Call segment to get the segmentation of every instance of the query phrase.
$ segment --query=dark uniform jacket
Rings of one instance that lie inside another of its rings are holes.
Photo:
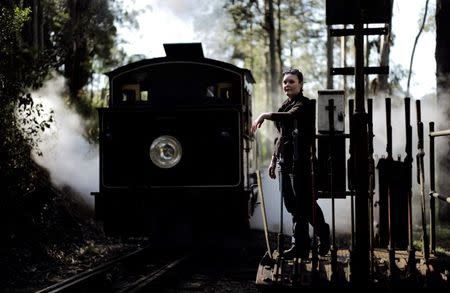
[[[291,98],[286,99],[277,112],[272,114],[270,119],[274,121],[279,134],[276,140],[274,154],[278,159],[281,164],[288,168],[287,170],[291,172],[291,166],[300,171],[308,171],[310,164],[311,146],[314,141],[314,114],[311,100],[301,94]]]

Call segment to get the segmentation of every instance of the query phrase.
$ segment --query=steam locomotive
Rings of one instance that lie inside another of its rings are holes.
[[[249,223],[249,202],[254,184],[256,156],[250,133],[252,117],[252,86],[255,81],[250,71],[224,62],[204,57],[201,43],[181,43],[177,44],[164,44],[166,57],[147,59],[125,65],[107,73],[109,80],[109,107],[98,109],[99,121],[100,181],[99,192],[94,193],[96,217],[103,222],[105,233],[112,235],[157,235],[156,238],[183,244],[202,239],[248,229]]]

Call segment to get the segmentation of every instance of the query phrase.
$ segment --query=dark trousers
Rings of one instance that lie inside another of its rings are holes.
[[[310,245],[309,228],[309,224],[314,226],[319,236],[323,233],[328,233],[328,227],[325,221],[323,213],[314,196],[311,187],[312,181],[310,169],[304,166],[301,168],[295,168],[294,172],[291,166],[287,166],[281,162],[279,164],[279,182],[281,194],[283,198],[286,209],[292,215],[293,227],[293,239],[297,245],[308,250]],[[314,209],[315,207],[315,222],[313,215]]]

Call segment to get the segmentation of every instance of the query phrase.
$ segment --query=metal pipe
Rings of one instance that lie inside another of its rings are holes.
[[[318,253],[317,249],[316,228],[316,204],[317,206],[316,200],[318,192],[317,188],[316,179],[316,175],[315,173],[317,161],[316,153],[315,140],[314,140],[311,146],[310,153],[311,175],[312,204],[313,222],[313,237],[312,260],[312,272],[314,280],[317,276],[318,270]],[[315,114],[316,105],[316,101],[312,99],[312,110]],[[316,134],[315,121],[315,115],[313,115],[313,133]]]
[[[286,180],[282,177],[288,174],[282,174],[286,172],[283,172],[281,169],[278,173],[279,180],[280,200],[280,222],[279,229],[277,237],[277,247],[278,255],[276,260],[276,264],[274,268],[274,273],[273,277],[275,282],[277,282],[281,280],[282,267],[283,263],[282,259],[284,250],[284,246],[283,223],[283,214],[284,210],[283,207],[283,189],[282,184],[283,180]]]
[[[417,123],[421,122],[421,105],[420,100],[416,100],[416,111]]]
[[[447,130],[437,131],[430,132],[429,136],[431,137],[446,136],[450,135],[450,129]]]
[[[413,159],[412,154],[412,133],[410,109],[410,98],[406,96],[404,100],[405,104],[405,118],[406,140],[406,145],[405,149],[406,155],[404,162],[407,169],[407,188],[408,222],[408,272],[409,276],[413,277],[416,272],[416,268],[415,251],[413,243],[413,235],[412,212],[412,163]]]
[[[350,155],[348,167],[349,173],[348,180],[350,193],[351,205],[351,249],[353,249],[355,243],[355,239],[354,234],[355,234],[354,219],[354,188],[353,184],[354,176],[354,166],[353,162],[354,158],[353,150],[353,146],[354,140],[350,139],[349,151],[349,155]],[[349,117],[350,115],[349,123],[350,131],[352,131],[353,126],[352,119],[353,121],[354,107],[354,100],[349,100]]]
[[[391,174],[393,165],[389,164],[389,176],[387,186],[387,192],[388,226],[388,243],[389,265],[389,275],[391,279],[394,279],[396,274],[395,251],[395,247],[393,235],[392,212],[392,204],[391,183]],[[385,98],[386,122],[386,127],[387,143],[386,148],[387,156],[386,160],[392,161],[392,136],[391,113],[391,98]]]
[[[351,224],[351,244],[349,249],[350,257],[350,261],[349,265],[350,269],[350,279],[352,279],[352,273],[354,270],[354,257],[355,235],[355,221],[354,198],[354,183],[353,181],[355,176],[354,171],[355,164],[354,163],[354,153],[353,146],[354,142],[353,133],[353,128],[354,100],[350,98],[349,103],[349,120],[350,136],[349,151],[348,168],[347,173],[348,171],[348,187],[350,192]]]
[[[328,166],[329,192],[331,197],[332,219],[332,244],[330,249],[331,253],[331,263],[332,273],[335,278],[337,274],[337,250],[335,238],[335,201],[333,189],[333,166],[334,134],[334,112],[335,114],[334,108],[335,108],[333,99],[328,99],[328,109],[329,131],[329,149]]]
[[[410,112],[410,99],[411,98],[407,97],[404,99],[405,105],[405,118],[406,138],[406,144],[405,148],[406,156],[405,160],[409,159],[412,163],[412,128],[410,124],[411,123]]]
[[[355,225],[356,239],[354,254],[355,263],[355,268],[352,274],[352,283],[358,287],[367,287],[369,282],[369,253],[368,240],[369,236],[368,227],[368,176],[367,133],[367,117],[365,111],[364,76],[364,59],[363,36],[363,19],[362,21],[363,12],[361,5],[362,0],[357,0],[355,3],[355,10],[357,14],[356,21],[354,25],[355,33],[355,98],[354,131],[353,136],[355,140],[354,148],[355,154],[355,196],[356,218]]]
[[[391,99],[389,98],[385,98],[386,119],[386,124],[387,144],[386,149],[387,155],[387,159],[392,159],[392,134],[391,115]]]
[[[373,148],[373,102],[372,98],[367,100],[368,114],[368,162],[369,170],[368,168],[369,180],[369,217],[370,221],[369,232],[370,265],[370,275],[372,280],[374,276],[374,242],[373,244],[374,236],[374,227],[373,225],[374,221],[373,204],[373,200],[375,185],[375,164],[373,156],[374,149]]]
[[[431,252],[435,255],[436,245],[436,229],[435,224],[436,226],[435,217],[435,199],[432,195],[430,198],[430,240]],[[429,144],[429,151],[430,157],[429,161],[430,177],[430,190],[435,191],[435,144],[434,137],[430,135]],[[431,134],[434,130],[434,122],[429,122],[429,133]]]
[[[260,196],[261,206],[261,210],[263,221],[263,223],[265,238],[267,249],[268,254],[271,259],[273,258],[269,242],[268,229],[267,217],[266,213],[265,202],[262,185],[261,175],[259,170],[256,171],[258,187],[258,192]]]
[[[424,163],[424,156],[425,154],[423,148],[423,124],[421,120],[421,113],[420,100],[416,100],[417,121],[418,127],[417,125],[418,133],[418,151],[417,155],[418,165],[418,176],[420,187],[421,202],[422,232],[422,251],[426,262],[429,258],[429,244],[428,237],[426,229],[425,200],[425,186]]]
[[[387,195],[388,213],[388,224],[389,242],[388,246],[389,266],[389,277],[393,280],[395,279],[396,273],[395,251],[394,245],[394,241],[392,233],[392,215],[391,196],[391,192],[389,184],[388,185],[387,189],[388,197]]]
[[[450,203],[450,196],[448,196],[435,192],[430,192],[430,194],[429,195],[435,198],[437,198],[448,203]]]

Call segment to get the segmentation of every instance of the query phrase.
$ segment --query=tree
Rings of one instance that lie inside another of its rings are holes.
[[[112,57],[112,50],[116,44],[115,42],[117,31],[114,24],[115,18],[107,0],[95,0],[91,1],[71,0],[67,0],[66,4],[69,12],[69,16],[66,23],[62,24],[62,29],[60,33],[56,30],[57,36],[57,46],[61,47],[63,51],[63,57],[62,61],[64,66],[63,73],[68,80],[70,96],[74,99],[78,97],[80,91],[89,81],[93,73],[93,66],[94,58],[108,65],[114,65],[115,61]]]
[[[7,191],[5,197],[22,194],[24,190],[30,190],[33,162],[30,157],[30,151],[40,130],[44,131],[53,120],[51,113],[44,119],[39,120],[28,114],[34,112],[43,115],[39,104],[33,102],[33,98],[28,92],[41,86],[51,70],[67,71],[72,95],[78,95],[78,91],[86,84],[93,72],[93,62],[103,69],[114,64],[115,60],[116,31],[114,25],[114,20],[127,21],[127,17],[120,13],[120,5],[112,6],[114,2],[103,0],[88,1],[66,0],[33,0],[13,1],[0,2],[0,142],[0,180],[7,183],[4,187]],[[16,119],[17,109],[26,115],[19,120]],[[66,7],[72,3],[72,13]]]
[[[229,0],[225,6],[232,20],[231,36],[226,40],[227,45],[233,48],[232,58],[243,62],[245,67],[251,68],[257,82],[255,97],[258,97],[254,109],[258,112],[276,110],[282,98],[279,94],[280,84],[280,73],[284,67],[299,67],[308,77],[308,81],[320,83],[324,81],[326,69],[323,63],[326,51],[318,50],[324,41],[325,33],[323,32],[324,24],[323,1],[313,0],[277,0],[274,4],[274,0]],[[263,144],[261,148],[263,157],[270,153],[271,144],[264,134],[268,132],[263,129]]]
[[[0,180],[2,184],[0,200],[0,241],[5,244],[14,238],[19,219],[31,217],[24,214],[25,206],[31,203],[38,217],[45,211],[35,204],[37,191],[50,182],[47,173],[34,163],[30,155],[40,133],[48,128],[53,119],[51,112],[45,113],[41,105],[35,102],[29,92],[41,86],[51,71],[67,72],[72,94],[78,98],[79,91],[88,81],[93,72],[93,64],[104,69],[115,63],[116,32],[114,26],[115,21],[127,21],[127,16],[120,13],[120,5],[114,6],[115,1],[99,0],[92,1],[60,0],[1,0],[0,5]],[[73,5],[72,14],[68,8],[69,3]]]
[[[0,180],[3,184],[0,199],[0,230],[4,232],[0,234],[0,241],[8,240],[9,225],[10,221],[9,216],[14,215],[22,199],[21,194],[34,189],[34,183],[32,179],[35,170],[30,159],[30,146],[17,126],[15,118],[16,101],[23,93],[24,88],[31,85],[43,75],[39,72],[35,75],[33,63],[28,62],[32,57],[32,53],[24,42],[21,35],[24,25],[30,20],[31,10],[17,5],[12,1],[2,1],[0,8]]]
[[[269,44],[269,63],[270,73],[269,77],[270,81],[270,96],[277,96],[279,85],[279,79],[278,75],[279,75],[277,68],[278,68],[276,64],[278,59],[276,55],[278,51],[276,49],[276,36],[275,38],[276,33],[274,21],[274,9],[273,0],[265,0],[264,19],[264,28],[267,32]],[[281,34],[279,34],[279,38],[281,38]]]
[[[390,46],[391,48],[392,40],[392,20],[388,25],[388,34],[380,36],[379,46],[380,48],[380,66],[389,66]],[[378,90],[383,92],[387,92],[389,90],[388,75],[386,74],[379,74],[378,77]],[[392,14],[392,5],[391,7],[391,16]]]

